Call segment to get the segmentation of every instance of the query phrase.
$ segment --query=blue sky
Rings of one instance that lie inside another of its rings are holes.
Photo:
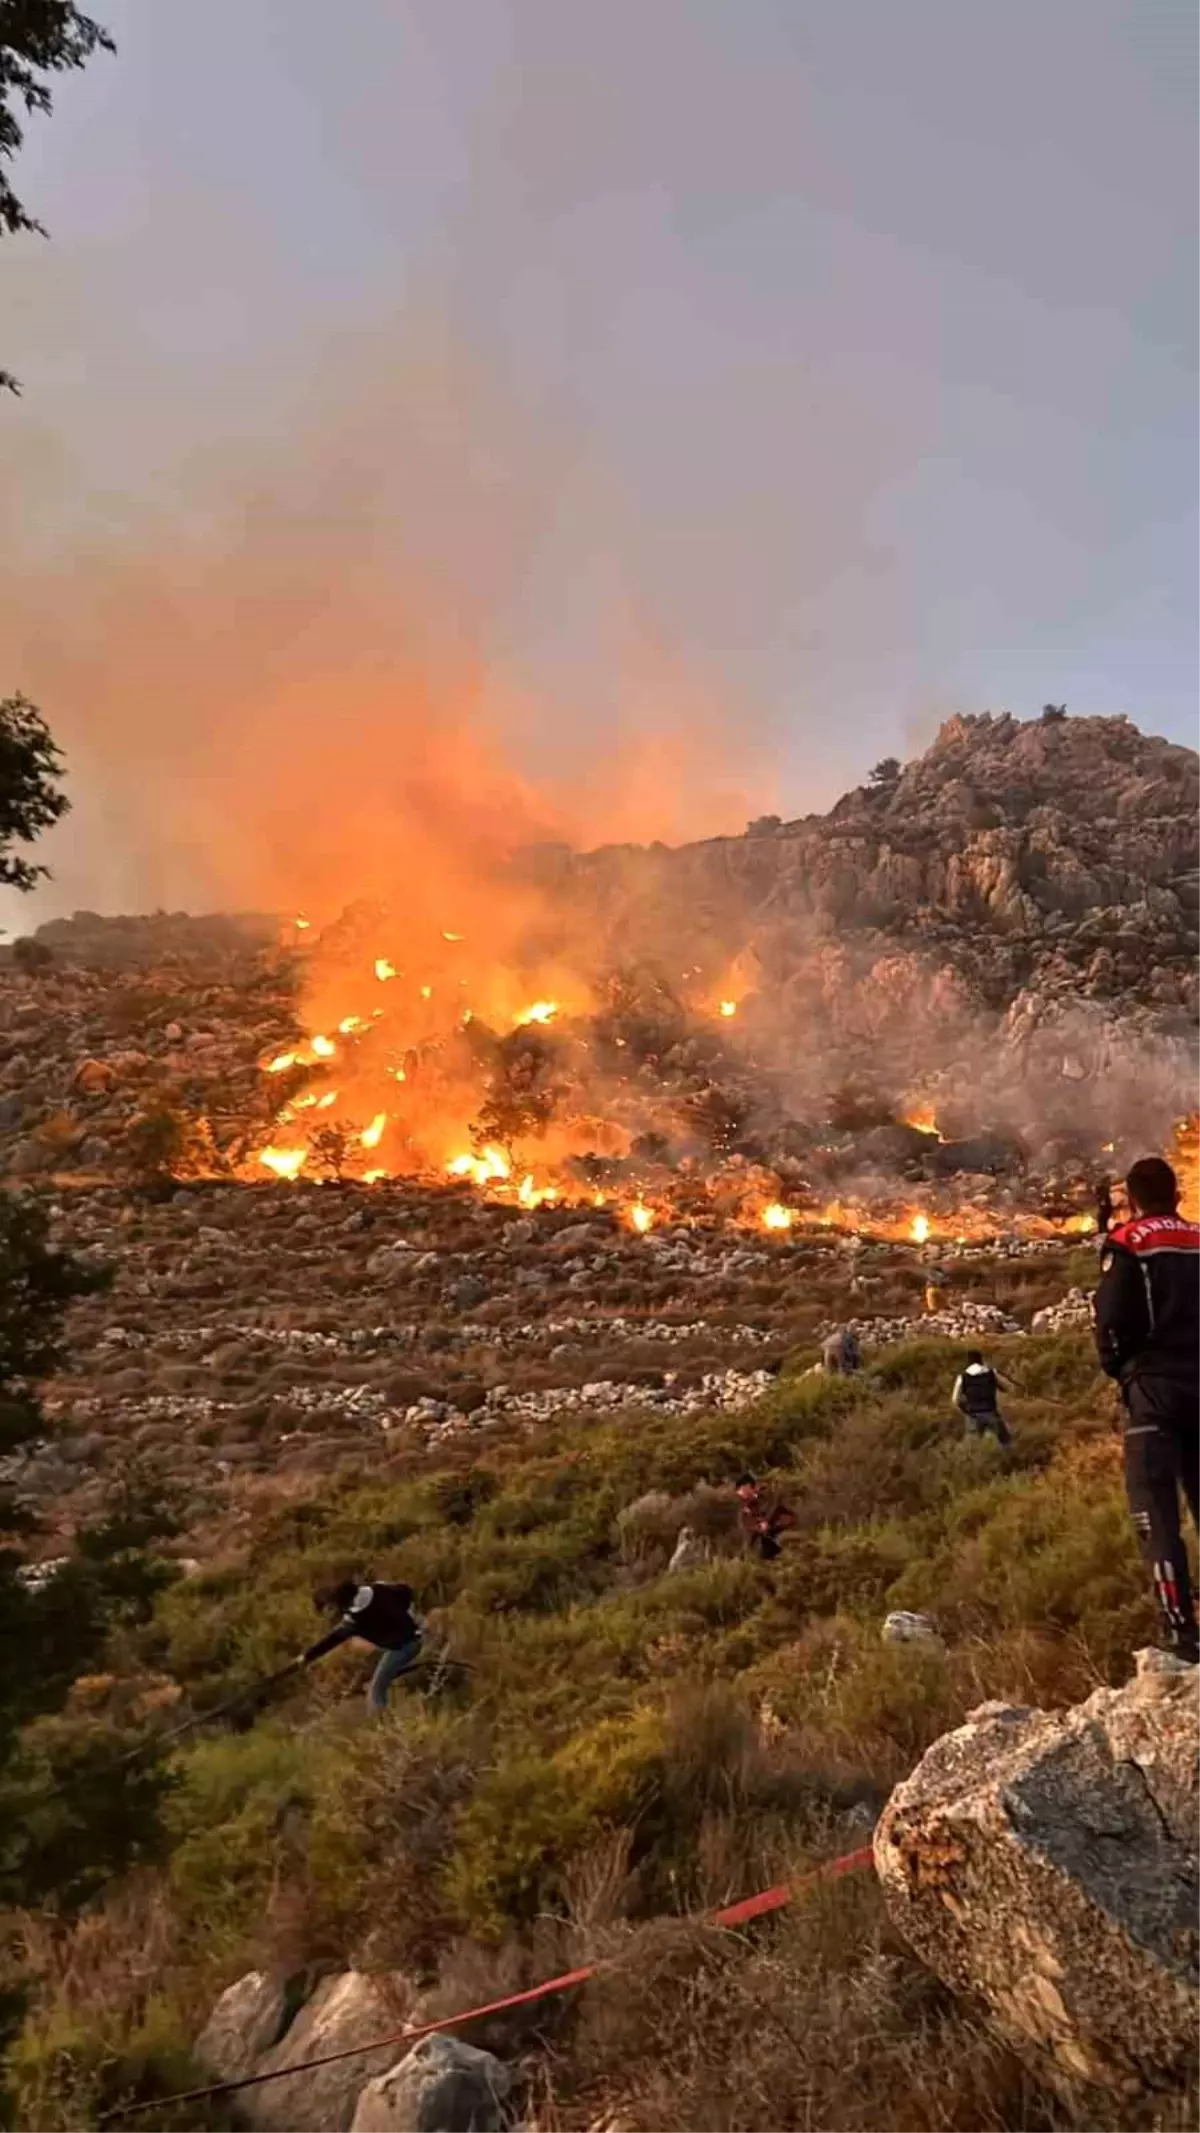
[[[113,698],[129,648],[104,631],[91,586],[108,563],[245,521],[247,495],[270,495],[278,516],[338,525],[324,580],[334,609],[369,554],[373,582],[426,569],[476,647],[553,712],[517,745],[562,752],[612,719],[631,642],[706,704],[745,791],[792,814],[827,802],[882,754],[921,745],[949,708],[1124,710],[1148,729],[1196,739],[1196,13],[1184,0],[903,0],[436,0],[204,0],[92,0],[120,49],[57,89],[53,120],[31,120],[15,179],[53,241],[13,240],[0,253],[1,359],[23,378],[24,399],[0,410],[0,523],[17,590],[0,609],[12,685],[39,696],[78,768],[70,897],[116,895],[99,856],[118,811],[132,849],[153,840]],[[44,620],[52,605],[67,634],[81,615],[79,657],[63,665]]]

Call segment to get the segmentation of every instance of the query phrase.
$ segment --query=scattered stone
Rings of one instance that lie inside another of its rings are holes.
[[[710,1552],[708,1543],[694,1533],[691,1527],[686,1525],[680,1529],[673,1553],[667,1566],[668,1572],[676,1572],[700,1566],[709,1560]]]
[[[882,1629],[882,1640],[891,1643],[919,1643],[941,1647],[942,1640],[936,1626],[927,1614],[900,1610],[889,1613],[885,1619]]]
[[[1031,1322],[1031,1332],[1035,1335],[1054,1334],[1064,1331],[1090,1327],[1092,1323],[1092,1295],[1079,1287],[1072,1287],[1061,1300],[1034,1313]]]
[[[87,1059],[80,1063],[72,1077],[72,1087],[77,1093],[87,1096],[100,1096],[108,1094],[115,1086],[118,1078],[114,1066],[107,1062],[94,1059]]]

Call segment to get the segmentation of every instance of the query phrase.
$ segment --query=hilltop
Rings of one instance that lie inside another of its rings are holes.
[[[1072,987],[1089,999],[1188,1013],[1200,998],[1194,966],[1200,833],[1200,760],[1195,751],[1141,732],[1125,718],[1072,718],[1048,713],[1030,722],[1006,715],[953,716],[927,751],[906,766],[889,760],[823,815],[754,822],[741,837],[639,853],[600,852],[560,861],[566,877],[586,896],[610,897],[614,880],[635,900],[687,899],[696,930],[736,913],[738,925],[773,968],[784,963],[788,926],[806,923],[823,937],[915,946],[947,956],[968,993],[990,1007],[1009,1010],[1023,995],[1053,997]]]

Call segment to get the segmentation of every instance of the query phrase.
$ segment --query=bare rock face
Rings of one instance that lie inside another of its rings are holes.
[[[351,2125],[358,2097],[368,2079],[395,2065],[395,2044],[289,2075],[286,2070],[392,2033],[420,2017],[413,2009],[410,1989],[402,1979],[376,1978],[352,1970],[324,1979],[277,2044],[254,2062],[255,2074],[274,2073],[281,2077],[242,2092],[238,2108],[250,2125],[267,2133],[343,2133]]]
[[[220,1997],[195,2045],[195,2057],[216,2079],[233,2082],[254,2072],[258,2059],[275,2045],[285,2027],[287,2008],[283,1984],[255,1970],[234,1982]]]
[[[1065,1713],[984,1704],[961,1728],[939,1740],[890,1799],[875,1833],[876,1868],[892,1919],[919,1956],[954,1989],[980,1994],[1010,2042],[1065,2086],[1123,2094],[1182,2086],[1195,2074],[1197,2026],[1198,1669],[1144,1672],[1120,1690],[1103,1690]]]

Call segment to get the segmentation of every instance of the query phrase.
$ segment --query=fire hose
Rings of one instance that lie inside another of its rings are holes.
[[[200,1727],[229,1716],[243,1706],[255,1704],[275,1688],[301,1671],[306,1663],[303,1657],[296,1657],[282,1667],[250,1684],[216,1705],[148,1737],[100,1769],[81,1770],[41,1795],[40,1802],[50,1802],[69,1793],[85,1782],[90,1784],[128,1768],[145,1756],[156,1753]],[[443,1648],[431,1659],[430,1694],[442,1686],[450,1674],[464,1674],[471,1671],[464,1661],[452,1659]],[[408,1675],[419,1670],[420,1661],[403,1671]]]
[[[159,2097],[132,2101],[101,2112],[95,2122],[101,2125],[171,2105],[195,2103],[296,2075],[386,2048],[410,2047],[424,2037],[567,1992],[618,1966],[618,1957],[589,1963],[516,1993],[426,2023],[408,2026],[380,2037],[265,2072],[254,2073]],[[783,1882],[724,1908],[709,1912],[693,1922],[724,1930],[737,1929],[781,1909],[808,1888],[857,1872],[874,1869],[874,1846],[868,1844],[827,1861],[793,1881]]]
[[[71,1792],[81,1783],[91,1783],[130,1767],[144,1756],[155,1753],[201,1726],[228,1716],[243,1705],[255,1702],[301,1669],[305,1661],[297,1657],[271,1674],[262,1678],[216,1705],[160,1732],[151,1735],[98,1770],[93,1768],[81,1770],[41,1795],[42,1801],[49,1802]]]

